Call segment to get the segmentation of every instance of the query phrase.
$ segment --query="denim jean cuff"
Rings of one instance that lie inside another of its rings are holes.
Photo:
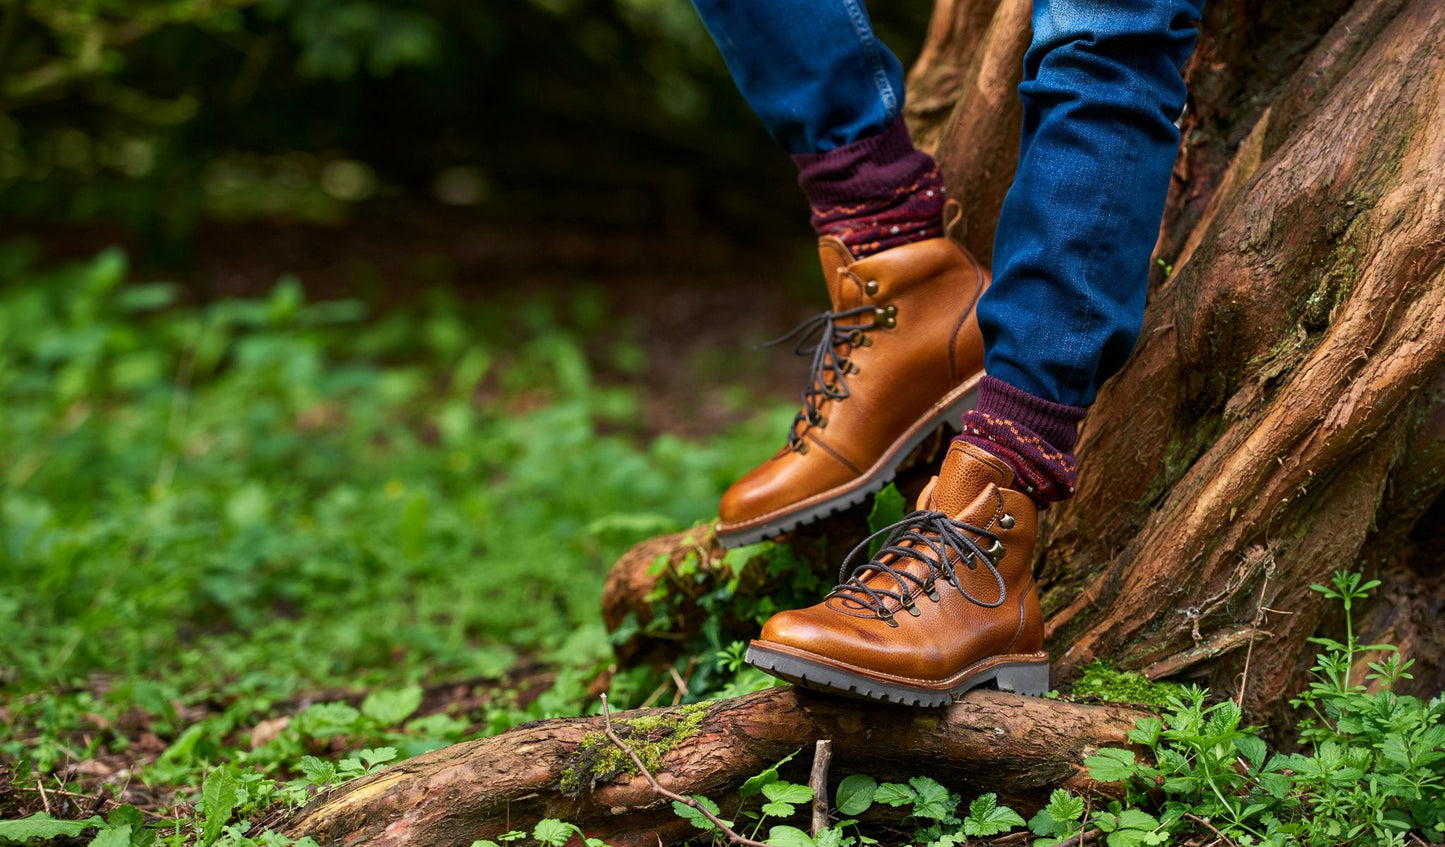
[[[935,166],[934,159],[914,146],[901,115],[881,133],[822,153],[795,154],[792,158],[799,169],[799,183],[813,208],[888,198],[895,194],[900,186],[909,186]]]

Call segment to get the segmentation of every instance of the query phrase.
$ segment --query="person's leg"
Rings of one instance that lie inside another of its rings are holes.
[[[1034,0],[1032,39],[1019,89],[1024,108],[1018,172],[1001,211],[994,252],[995,283],[979,303],[978,314],[988,352],[978,408],[965,415],[965,438],[1010,462],[1035,500],[1046,502],[1067,498],[1074,488],[1073,445],[1077,424],[1102,382],[1119,369],[1132,351],[1142,322],[1151,251],[1155,243],[1179,143],[1177,126],[1187,94],[1181,71],[1195,44],[1204,0]]]
[[[902,65],[874,36],[861,0],[694,0],[744,96],[774,136],[794,157],[820,240],[820,258],[832,308],[800,329],[801,351],[813,355],[812,374],[785,447],[726,491],[719,507],[718,541],[735,547],[780,534],[862,500],[888,482],[915,445],[971,405],[982,369],[982,339],[971,311],[988,278],[981,266],[943,234],[944,185],[934,159],[914,147],[899,112],[904,102]]]
[[[815,687],[906,703],[942,706],[973,686],[992,681],[1002,688],[1040,695],[1049,685],[1042,620],[1030,567],[1039,505],[1069,496],[1074,482],[1073,449],[1076,427],[1099,384],[1126,360],[1140,329],[1148,269],[1179,138],[1173,122],[1185,106],[1181,70],[1195,43],[1203,0],[1035,0],[1034,33],[1020,90],[1025,109],[1019,169],[1001,215],[995,251],[996,281],[978,304],[988,354],[978,407],[964,414],[965,433],[951,446],[939,475],[920,498],[919,510],[893,528],[877,556],[852,570],[821,605],[772,617],[749,649],[748,661],[781,677]]]

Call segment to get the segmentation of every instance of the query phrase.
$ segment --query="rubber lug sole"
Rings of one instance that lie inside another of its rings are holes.
[[[846,696],[920,707],[941,707],[950,705],[972,689],[991,682],[1000,690],[1036,697],[1044,695],[1049,689],[1049,665],[1046,653],[1027,660],[998,662],[943,687],[931,688],[877,679],[869,675],[771,649],[754,640],[747,651],[745,661],[766,672],[805,688]]]
[[[744,546],[778,536],[859,504],[880,490],[895,478],[902,462],[929,436],[944,426],[954,432],[961,431],[961,414],[976,407],[978,398],[977,379],[965,392],[928,416],[905,433],[870,471],[853,482],[837,495],[806,507],[782,515],[761,525],[728,531],[719,524],[716,533],[717,541],[725,550]]]

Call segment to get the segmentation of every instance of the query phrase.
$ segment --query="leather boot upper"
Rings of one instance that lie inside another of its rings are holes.
[[[908,517],[917,527],[902,533],[869,564],[857,570],[821,603],[805,609],[780,613],[768,620],[758,641],[772,647],[780,647],[881,679],[921,682],[945,681],[977,663],[998,657],[1035,654],[1042,650],[1044,624],[1030,565],[1037,531],[1037,510],[1029,496],[1010,488],[1014,476],[1007,465],[978,448],[960,441],[952,445],[939,474],[919,498],[919,511]],[[950,542],[948,535],[971,538],[972,544]],[[944,515],[954,523],[938,523]]]
[[[834,315],[852,314],[834,319],[835,338],[823,337],[818,343],[829,346],[821,371],[815,368],[812,401],[795,421],[786,446],[732,486],[725,494],[718,509],[723,527],[765,520],[810,497],[856,479],[876,463],[898,438],[956,386],[982,372],[983,346],[973,308],[988,283],[988,274],[964,249],[946,237],[899,246],[855,261],[842,241],[827,236],[819,241],[819,255]]]

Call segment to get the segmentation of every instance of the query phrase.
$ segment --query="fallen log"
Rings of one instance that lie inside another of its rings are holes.
[[[1038,808],[1054,787],[1095,790],[1082,762],[1100,746],[1127,745],[1125,734],[1146,712],[1129,707],[1082,705],[977,689],[949,709],[923,710],[815,694],[788,686],[731,699],[679,707],[614,713],[613,726],[666,788],[683,795],[702,794],[719,801],[726,816],[738,808],[737,788],[747,779],[823,737],[833,741],[832,785],[851,773],[868,773],[879,779],[901,781],[925,773],[969,798],[991,790],[1020,809]],[[281,825],[294,837],[311,836],[324,845],[376,845],[380,847],[448,847],[531,827],[546,817],[568,821],[618,847],[676,843],[695,833],[635,770],[623,751],[604,737],[602,716],[538,721],[495,737],[459,744],[408,760],[322,795]],[[794,762],[797,783],[807,783],[807,753]]]

